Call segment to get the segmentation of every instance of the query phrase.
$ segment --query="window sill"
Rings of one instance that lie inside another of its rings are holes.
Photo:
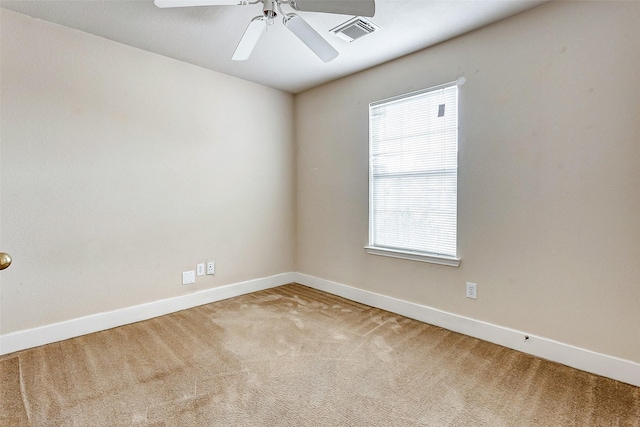
[[[365,249],[368,254],[397,258],[416,261],[431,263],[455,267],[460,265],[461,260],[462,259],[439,255],[405,251],[382,248],[369,246],[365,246]]]

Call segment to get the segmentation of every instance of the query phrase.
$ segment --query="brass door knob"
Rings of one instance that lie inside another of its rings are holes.
[[[3,270],[9,267],[12,261],[11,257],[10,255],[6,253],[0,252],[0,270]]]

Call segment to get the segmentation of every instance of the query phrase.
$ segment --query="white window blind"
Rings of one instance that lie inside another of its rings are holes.
[[[456,82],[449,84],[377,102],[370,104],[370,237],[369,246],[374,249],[381,249],[455,258],[457,253],[457,172],[458,118],[457,104],[458,88]]]

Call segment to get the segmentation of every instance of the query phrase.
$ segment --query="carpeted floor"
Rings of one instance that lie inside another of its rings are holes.
[[[461,426],[640,426],[640,388],[580,371],[304,287],[292,284],[211,304],[134,324],[0,357],[0,426]]]

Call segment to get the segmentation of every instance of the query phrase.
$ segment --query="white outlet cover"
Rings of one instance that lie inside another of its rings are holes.
[[[466,282],[466,297],[468,298],[477,299],[477,284],[472,282]]]
[[[195,283],[196,272],[193,270],[189,271],[187,271],[182,273],[183,285],[185,285]]]
[[[196,271],[196,275],[199,276],[205,275],[205,264],[203,263],[198,263],[197,266]]]
[[[207,269],[206,273],[207,275],[211,275],[215,274],[215,262],[213,261],[208,261],[207,264]]]

